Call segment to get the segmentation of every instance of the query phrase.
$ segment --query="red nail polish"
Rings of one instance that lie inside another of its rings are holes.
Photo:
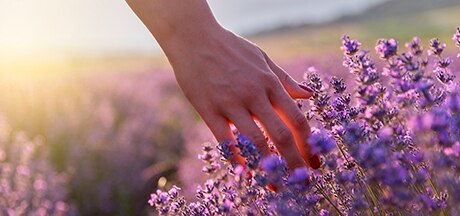
[[[315,92],[309,87],[301,84],[299,84],[299,88],[300,87],[306,91],[307,91],[311,93]]]
[[[252,179],[253,178],[253,174],[251,170],[247,172],[248,179]]]
[[[319,155],[315,155],[311,157],[310,157],[308,161],[310,166],[312,167],[310,168],[316,169],[320,168],[321,164],[321,161]]]
[[[268,189],[274,192],[277,192],[278,190],[278,188],[274,185],[275,184],[269,183],[267,186]]]
[[[305,182],[305,186],[309,186],[311,182],[311,177],[307,178],[307,180]]]

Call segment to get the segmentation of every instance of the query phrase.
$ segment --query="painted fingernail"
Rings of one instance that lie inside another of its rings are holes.
[[[321,161],[319,155],[315,155],[311,157],[310,157],[308,161],[310,166],[312,167],[310,168],[316,169],[320,168],[321,164]]]
[[[269,183],[267,186],[268,189],[274,192],[277,192],[278,190],[277,186],[275,184]]]
[[[310,93],[313,93],[314,92],[310,87],[300,84],[299,83],[299,87]]]
[[[253,178],[253,174],[251,170],[250,169],[247,173],[247,175],[248,179],[252,179]]]

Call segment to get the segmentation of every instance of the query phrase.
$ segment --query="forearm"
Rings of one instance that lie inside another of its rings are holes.
[[[221,31],[222,27],[218,23],[214,17],[208,5],[206,0],[126,0],[129,5],[136,14],[142,21],[153,35],[167,55],[175,52],[173,50],[180,50],[180,46],[197,45],[207,42],[210,37],[215,37],[216,32]]]

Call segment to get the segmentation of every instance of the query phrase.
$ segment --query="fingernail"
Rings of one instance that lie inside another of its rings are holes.
[[[248,179],[252,179],[253,178],[253,174],[251,170],[250,169],[247,173],[247,175]]]
[[[306,91],[310,93],[313,93],[314,92],[310,87],[300,84],[298,86]]]
[[[268,189],[274,192],[277,192],[278,190],[277,186],[271,183],[270,182],[267,186]]]
[[[311,157],[310,157],[308,161],[310,166],[312,167],[310,168],[316,169],[320,168],[321,164],[321,161],[319,155],[315,155]]]
[[[309,186],[311,182],[311,177],[307,178],[307,180],[305,182],[305,186]]]

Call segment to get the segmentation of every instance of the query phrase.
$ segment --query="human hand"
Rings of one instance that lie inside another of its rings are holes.
[[[310,155],[310,148],[307,142],[310,132],[310,128],[305,117],[292,98],[309,98],[313,92],[308,88],[297,83],[282,69],[277,65],[260,49],[254,44],[222,28],[217,28],[200,37],[182,38],[177,41],[170,41],[171,46],[166,47],[165,51],[173,68],[178,82],[185,95],[203,119],[218,141],[230,141],[234,139],[229,123],[234,124],[240,133],[250,138],[264,156],[271,154],[265,138],[253,119],[259,121],[291,169],[302,167],[307,164],[316,169],[320,166],[319,157]]]

